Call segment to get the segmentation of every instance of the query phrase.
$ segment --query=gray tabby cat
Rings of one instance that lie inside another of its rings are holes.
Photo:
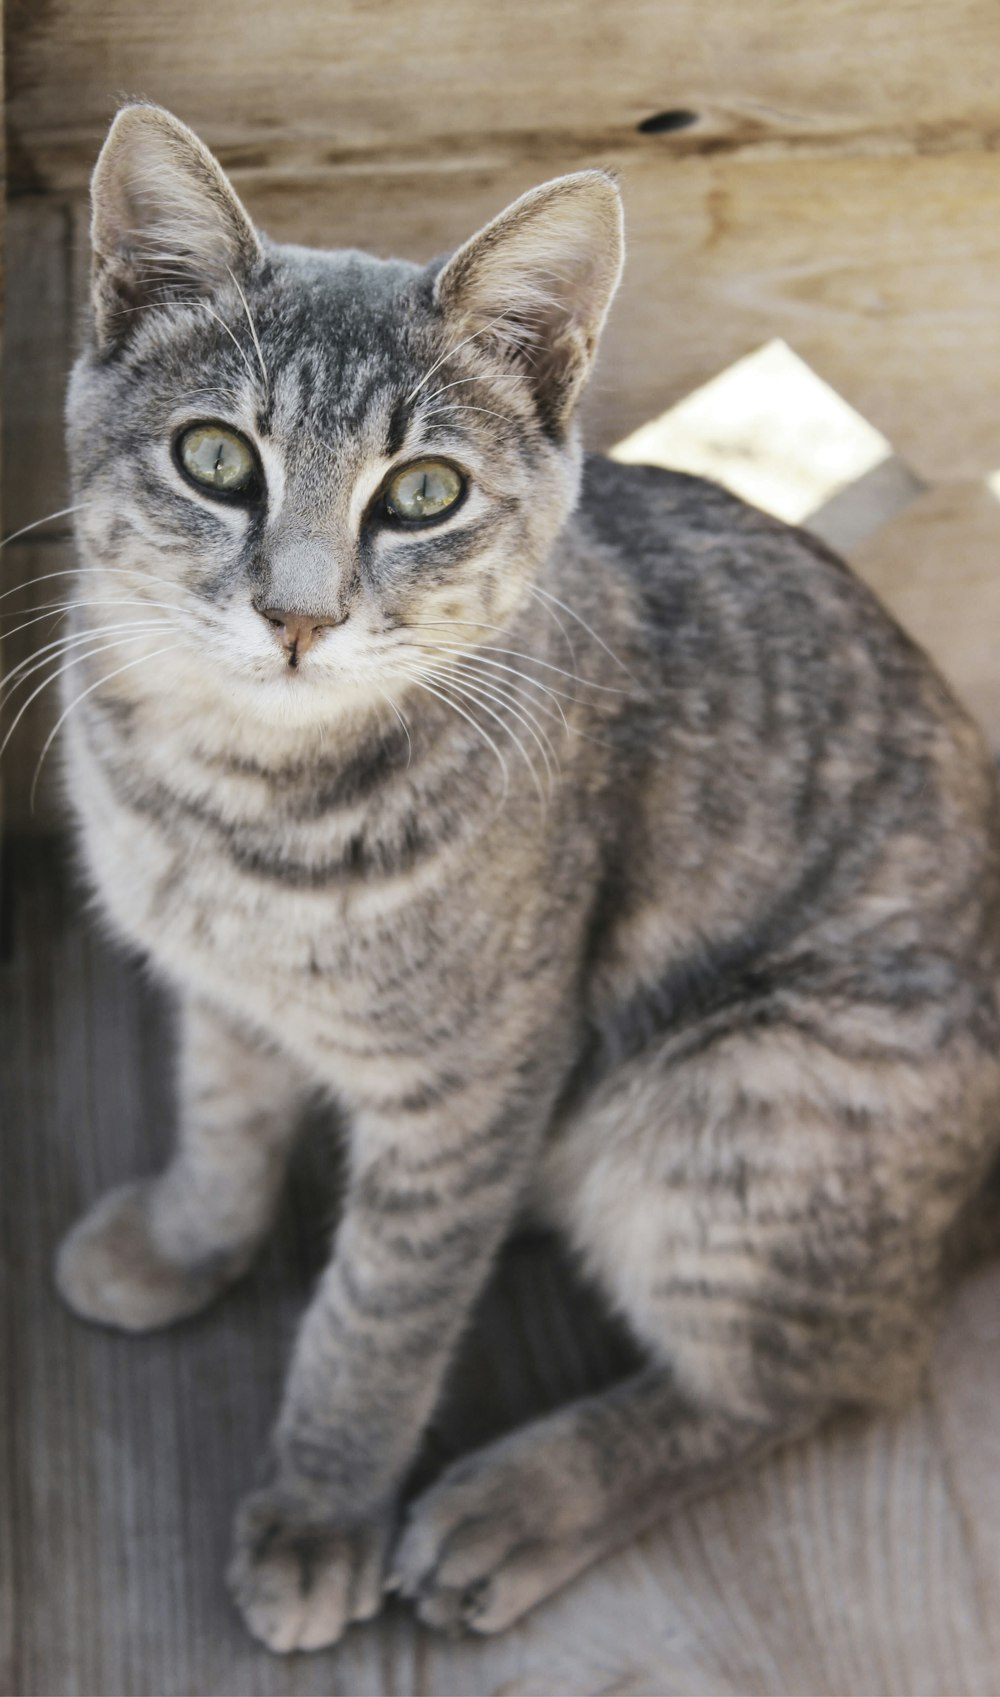
[[[69,776],[85,861],[109,919],[174,985],[183,1009],[178,1153],[164,1174],[115,1190],[70,1234],[59,1255],[60,1291],[82,1317],[140,1332],[196,1311],[246,1269],[272,1219],[301,1103],[319,1086],[350,1115],[348,1193],[331,1260],[298,1333],[273,1442],[273,1476],[238,1513],[230,1584],[251,1631],[275,1650],[320,1647],[377,1610],[388,1575],[430,1624],[502,1630],[616,1544],[844,1403],[885,1404],[914,1389],[953,1258],[1000,1145],[1000,820],[994,770],[980,737],[925,659],[824,547],[695,478],[582,458],[573,415],[622,264],[618,193],[603,172],[566,176],[523,197],[445,262],[427,266],[273,244],[258,234],[216,163],[191,133],[161,109],[132,105],[115,121],[94,175],[92,329],[71,381],[68,416],[82,568]],[[471,1307],[516,1216],[526,1209],[556,1228],[647,1351],[641,1373],[462,1460],[404,1512],[400,1493]]]

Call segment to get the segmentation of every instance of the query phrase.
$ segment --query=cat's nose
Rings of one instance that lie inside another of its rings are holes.
[[[344,621],[335,617],[319,617],[309,614],[297,614],[276,608],[257,608],[260,614],[273,628],[292,665],[296,664],[299,657],[313,647],[327,629],[333,628]]]

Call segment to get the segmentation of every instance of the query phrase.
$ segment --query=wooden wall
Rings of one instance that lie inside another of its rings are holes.
[[[940,642],[936,584],[952,608],[966,606],[977,643],[970,699],[1000,740],[1000,700],[982,635],[1000,612],[1000,507],[983,482],[1000,461],[1000,6],[984,0],[586,0],[507,0],[498,8],[450,0],[246,0],[237,8],[180,0],[159,8],[118,0],[19,0],[9,19],[10,319],[6,393],[6,528],[16,528],[65,503],[58,410],[85,270],[85,184],[109,117],[122,96],[144,95],[168,105],[200,132],[232,173],[251,210],[273,236],[425,257],[447,249],[518,192],[546,176],[596,163],[619,171],[627,205],[630,265],[588,410],[591,443],[607,446],[760,343],[780,335],[889,438],[900,458],[931,488],[920,504],[869,542],[859,563],[925,641]],[[66,545],[56,537],[8,551],[7,578],[60,568]],[[31,766],[42,718],[15,752],[11,809],[22,824],[20,769]],[[963,686],[962,630],[945,632],[942,659]],[[644,130],[647,119],[673,113],[676,127]]]

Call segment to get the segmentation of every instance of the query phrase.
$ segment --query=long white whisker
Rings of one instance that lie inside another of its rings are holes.
[[[407,770],[410,766],[412,761],[412,744],[408,725],[405,718],[397,705],[389,693],[376,684],[375,687],[394,713],[404,731],[408,746]]]
[[[506,314],[501,314],[476,330],[445,351],[409,393],[404,398],[404,404],[409,403],[440,367],[467,345],[504,321]]]
[[[425,399],[425,404],[428,404],[447,391],[455,387],[471,383],[480,383],[488,386],[495,382],[513,382],[523,387],[524,379],[520,375],[512,374],[491,373],[465,377],[443,385],[431,392]]]
[[[545,800],[544,791],[528,752],[512,728],[488,703],[485,692],[463,684],[453,676],[443,672],[437,668],[421,666],[421,675],[434,677],[436,681],[446,684],[465,700],[478,702],[484,711],[499,724],[517,748],[526,764],[541,800]],[[551,781],[551,770],[543,750],[543,757]],[[516,717],[522,717],[511,707]]]
[[[0,541],[0,548],[4,547],[26,534],[55,519],[66,516],[91,506],[93,502],[82,502],[51,513],[21,528]]]
[[[537,599],[539,605],[556,624],[563,637],[569,652],[572,664],[575,669],[578,665],[578,659],[575,648],[563,622],[557,613],[547,605],[544,599],[538,596],[537,591],[533,585],[527,584],[528,593]]]
[[[441,408],[432,408],[420,415],[424,420],[438,416],[446,416],[449,410],[469,410],[487,414],[499,419],[513,428],[517,421],[508,415],[504,415],[492,409],[470,405],[466,403],[452,402]]]
[[[30,812],[34,812],[35,795],[43,761],[57,734],[75,707],[86,697],[115,677],[137,665],[142,664],[162,655],[176,650],[181,644],[169,644],[150,655],[144,655],[103,676],[76,697],[60,716],[45,741],[35,768],[30,794]]]
[[[426,650],[421,643],[417,645],[420,650],[444,657],[455,656],[457,660],[464,660],[472,663],[470,669],[476,669],[485,666],[494,671],[500,671],[522,679],[533,687],[552,699],[565,728],[570,728],[559,698],[578,703],[579,698],[557,690],[518,669],[485,657],[480,651],[464,648],[456,644],[436,643]]]
[[[480,680],[474,683],[464,673],[456,679],[454,671],[446,667],[442,672],[432,667],[433,674],[448,679],[463,697],[478,699],[485,708],[488,700],[494,701],[509,711],[524,727],[539,749],[545,769],[548,788],[551,796],[553,780],[553,763],[559,769],[558,757],[544,729],[525,706],[522,711],[513,695],[505,690],[492,689]],[[537,786],[538,781],[532,763],[528,762]],[[508,725],[508,732],[514,740],[518,741]]]
[[[86,662],[97,654],[123,645],[135,639],[132,637],[118,637],[114,642],[73,657],[46,678],[26,699],[19,710],[0,745],[0,759],[3,754],[21,719],[37,696],[60,676],[74,666]],[[153,656],[142,656],[139,660],[153,658]]]
[[[138,598],[94,598],[42,604],[42,609],[31,618],[0,635],[0,643],[16,636],[36,623],[51,618],[54,612],[65,618],[73,610],[84,607],[107,606],[132,606],[144,609],[167,610],[181,617],[190,619],[194,616],[186,609],[169,603],[149,601]]]
[[[462,678],[474,680],[484,687],[494,688],[510,702],[521,706],[535,724],[539,721],[533,717],[536,712],[542,714],[555,724],[568,731],[570,727],[557,701],[555,711],[544,702],[529,694],[524,684],[509,682],[506,677],[498,678],[490,672],[485,672],[480,665],[468,663],[443,651],[428,648],[426,652]],[[554,759],[556,753],[546,730],[546,735]],[[528,679],[529,685],[534,680]]]
[[[184,299],[171,297],[164,300],[153,300],[135,307],[118,309],[120,315],[179,307],[202,309],[207,312],[229,337],[244,363],[252,381],[256,381],[253,367],[245,351],[231,329],[205,298],[199,297]],[[164,277],[171,275],[165,268],[161,268],[161,273]],[[174,272],[175,279],[182,280],[182,273]],[[267,381],[266,367],[263,373]]]
[[[227,266],[227,270],[238,293],[244,309],[252,338],[266,386],[270,390],[270,379],[264,359],[257,331],[245,293],[233,271]]]
[[[101,627],[96,630],[61,636],[25,658],[4,677],[0,698],[0,706],[5,706],[17,689],[39,670],[73,649],[92,641],[98,641],[108,635],[127,630],[138,634],[149,630],[170,629],[167,621],[131,621]]]
[[[503,776],[503,789],[501,799],[501,806],[509,793],[509,771],[502,753],[494,741],[480,724],[460,707],[448,696],[435,689],[423,680],[419,673],[406,669],[402,674],[418,687],[422,688],[451,709],[471,726],[489,747],[500,765]]]
[[[570,672],[527,652],[515,650],[499,645],[485,643],[480,645],[483,650],[521,658],[533,664],[555,672],[586,688],[616,695],[624,695],[629,692],[617,687],[599,684],[585,678],[574,672]],[[405,629],[413,629],[460,626],[476,629],[487,629],[509,634],[504,628],[472,620],[439,619],[414,621]]]
[[[578,613],[564,602],[549,592],[536,585],[536,592],[552,601],[577,622],[599,645],[612,659],[627,676],[640,687],[639,682],[624,663],[607,644]]]
[[[135,568],[117,568],[109,566],[89,567],[79,565],[71,568],[65,568],[31,577],[0,593],[0,600],[6,599],[10,595],[30,589],[39,583],[53,579],[90,574],[101,575],[105,573],[114,575],[139,576],[150,583],[160,583],[191,597],[201,609],[206,604],[196,593],[173,580],[145,571],[137,572]]]

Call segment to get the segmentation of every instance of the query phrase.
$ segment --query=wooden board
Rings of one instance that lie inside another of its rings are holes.
[[[10,113],[14,175],[18,188],[79,184],[115,104],[125,93],[170,104],[235,162],[237,151],[290,167],[324,170],[347,156],[408,162],[418,157],[493,164],[498,145],[530,155],[577,152],[577,137],[615,148],[642,120],[665,109],[691,109],[702,121],[668,139],[680,151],[802,144],[926,148],[993,144],[1000,114],[996,61],[1000,23],[992,0],[901,0],[875,7],[867,0],[836,0],[820,8],[810,0],[719,0],[709,8],[695,0],[575,0],[513,0],[490,11],[433,0],[415,9],[404,0],[345,0],[333,9],[321,0],[276,7],[268,0],[244,0],[237,14],[207,11],[198,0],[178,0],[168,7],[136,6],[133,0],[20,0],[11,19]],[[642,138],[643,147],[663,148],[664,136]]]
[[[34,197],[13,202],[7,211],[6,248],[8,270],[2,398],[3,420],[3,499],[4,528],[6,535],[67,504],[63,417],[63,401],[71,355],[74,306],[71,278],[73,209],[70,203]],[[0,556],[0,577],[8,571]]]
[[[1000,747],[1000,670],[996,638],[1000,627],[1000,497],[984,484],[960,484],[930,489],[894,519],[863,542],[852,557],[856,569],[869,582],[912,636],[928,651],[987,732],[994,747]]]
[[[842,1421],[610,1559],[502,1639],[445,1639],[419,1629],[399,1604],[330,1653],[277,1659],[249,1642],[221,1582],[234,1503],[252,1481],[276,1402],[292,1329],[323,1256],[336,1180],[322,1121],[305,1144],[278,1233],[257,1271],[213,1311],[169,1333],[136,1340],[76,1324],[56,1302],[49,1269],[59,1235],[102,1189],[164,1160],[172,1115],[168,1018],[141,973],[99,943],[60,874],[58,853],[35,844],[12,856],[1,978],[0,1235],[4,1371],[0,1387],[0,1690],[12,1697],[293,1697],[581,1697],[809,1693],[811,1697],[992,1697],[1000,1686],[1000,1352],[997,1341],[1000,1268],[979,1275],[948,1311],[931,1377],[919,1403],[896,1419]],[[480,1315],[429,1449],[429,1465],[624,1369],[628,1353],[542,1241],[512,1253]]]

